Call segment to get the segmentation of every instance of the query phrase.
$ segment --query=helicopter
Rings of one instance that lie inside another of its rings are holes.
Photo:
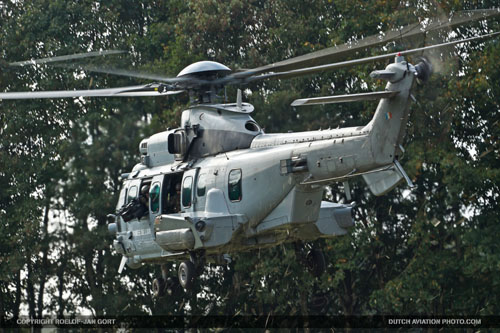
[[[434,68],[424,56],[414,65],[404,58],[434,49],[497,36],[498,32],[402,51],[352,60],[335,61],[363,49],[404,38],[419,36],[429,32],[499,15],[498,9],[458,13],[450,20],[433,22],[424,27],[417,23],[399,30],[366,38],[358,43],[349,43],[257,68],[234,72],[223,64],[212,61],[202,61],[189,65],[173,77],[106,68],[86,67],[91,71],[149,79],[156,83],[117,88],[63,91],[10,92],[0,93],[0,99],[161,96],[188,93],[192,104],[182,112],[180,127],[160,132],[142,140],[139,146],[140,162],[129,172],[121,175],[123,182],[115,212],[109,215],[108,231],[114,236],[113,249],[123,257],[117,272],[122,273],[125,265],[134,270],[145,264],[158,264],[162,266],[162,276],[153,280],[153,294],[157,297],[170,293],[177,281],[183,289],[190,290],[207,262],[223,265],[231,262],[231,253],[270,247],[283,243],[295,243],[298,257],[316,277],[325,271],[326,262],[321,249],[303,246],[305,242],[345,235],[354,224],[353,214],[355,203],[331,203],[323,200],[325,185],[343,181],[347,199],[351,200],[348,181],[355,177],[362,177],[371,193],[377,196],[384,195],[403,182],[414,187],[399,161],[404,151],[403,144],[414,82],[426,83]],[[259,80],[296,77],[391,58],[395,60],[384,69],[376,70],[369,75],[375,79],[388,81],[384,91],[297,99],[290,106],[314,105],[371,100],[380,100],[369,124],[354,127],[291,133],[266,133],[250,115],[255,110],[251,104],[243,102],[240,88],[235,103],[220,103],[217,92],[229,85],[241,87]],[[179,261],[177,280],[170,279],[164,264],[168,261]]]

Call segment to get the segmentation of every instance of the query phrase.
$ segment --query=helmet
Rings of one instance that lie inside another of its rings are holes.
[[[143,185],[141,189],[141,194],[145,195],[146,194],[150,191],[149,190],[150,186],[148,185]]]

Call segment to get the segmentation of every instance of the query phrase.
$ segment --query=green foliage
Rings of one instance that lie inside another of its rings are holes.
[[[418,187],[410,193],[402,186],[380,199],[369,195],[363,182],[351,184],[357,204],[356,225],[347,236],[317,242],[327,255],[327,272],[319,280],[310,277],[289,243],[257,252],[236,254],[231,266],[207,268],[192,295],[177,293],[164,299],[151,300],[152,279],[160,274],[158,267],[146,266],[117,276],[120,259],[111,248],[112,240],[106,229],[106,214],[113,212],[120,186],[119,175],[130,170],[138,160],[137,148],[142,138],[177,125],[188,98],[1,101],[0,114],[0,315],[16,317],[24,304],[32,314],[73,314],[88,310],[97,315],[116,314],[292,314],[366,315],[371,314],[497,314],[500,308],[500,250],[496,235],[500,233],[499,103],[500,97],[500,48],[498,42],[461,46],[461,51],[445,58],[438,72],[425,87],[416,87],[403,166]],[[252,68],[353,40],[434,15],[446,15],[455,10],[492,7],[495,2],[425,1],[152,1],[49,1],[0,2],[0,52],[2,63],[92,50],[117,48],[133,51],[130,60],[119,57],[91,60],[174,76],[185,66],[197,60],[216,60],[234,68]],[[248,100],[256,106],[255,118],[267,132],[303,131],[336,126],[356,126],[369,122],[376,105],[371,102],[291,109],[288,104],[296,98],[383,89],[383,83],[370,80],[369,71],[385,66],[383,62],[285,81],[269,81],[245,86]],[[0,90],[5,91],[101,88],[130,84],[132,80],[104,75],[75,75],[73,70],[42,65],[14,70],[0,63]],[[499,30],[497,21],[459,30],[459,35],[468,36],[478,31]],[[396,42],[395,49],[423,45],[421,40]],[[341,188],[334,183],[330,200],[342,200]],[[375,48],[357,56],[380,53],[382,49]],[[235,89],[228,89],[230,99],[234,99]],[[176,265],[169,266],[174,276]]]

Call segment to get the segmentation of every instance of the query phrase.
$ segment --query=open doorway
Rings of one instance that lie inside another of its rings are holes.
[[[165,175],[163,183],[162,200],[162,214],[174,214],[180,212],[181,189],[181,185],[183,174],[183,172],[174,173]]]

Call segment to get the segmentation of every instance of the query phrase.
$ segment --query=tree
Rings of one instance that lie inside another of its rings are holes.
[[[328,257],[327,274],[313,280],[297,260],[290,243],[252,253],[239,253],[228,267],[208,267],[193,294],[152,301],[150,288],[159,267],[147,266],[117,275],[120,258],[114,254],[106,228],[106,214],[113,212],[120,185],[120,174],[129,171],[138,160],[137,146],[142,138],[177,125],[188,98],[152,98],[3,101],[0,107],[0,311],[3,319],[19,315],[24,304],[32,317],[55,313],[59,316],[89,311],[96,315],[179,314],[317,314],[340,315],[402,314],[497,314],[499,307],[499,249],[496,241],[499,201],[499,70],[495,67],[499,60],[498,44],[480,42],[464,46],[444,60],[435,76],[424,87],[416,87],[403,165],[418,188],[410,192],[403,185],[385,197],[371,197],[360,180],[350,185],[358,205],[355,226],[347,236],[318,242]],[[30,2],[8,2],[0,4],[0,51],[5,62],[93,50],[114,48],[132,50],[131,58],[118,57],[94,59],[99,65],[134,66],[139,69],[173,77],[185,66],[197,60],[215,60],[235,68],[251,68],[367,36],[423,18],[473,8],[470,3],[423,1],[384,1],[355,3],[347,1],[195,1],[112,1],[105,3],[52,1]],[[257,107],[254,116],[266,132],[314,130],[326,126],[357,126],[368,122],[376,105],[372,102],[292,109],[288,106],[294,98],[382,90],[384,83],[371,80],[367,74],[386,65],[382,62],[291,80],[258,82],[244,87],[246,98]],[[36,66],[14,70],[2,64],[0,76],[1,90],[96,88],[129,85],[135,80],[99,74],[87,74],[65,67]],[[496,20],[457,30],[460,36],[499,30]],[[341,186],[333,183],[325,198],[336,201],[344,200]],[[387,46],[396,48],[422,46],[422,39]],[[479,8],[493,7],[493,3],[484,1],[473,4]],[[352,58],[384,52],[374,48]],[[235,87],[228,89],[229,99],[235,99]],[[446,33],[431,38],[449,38]],[[177,266],[170,265],[172,275]]]

